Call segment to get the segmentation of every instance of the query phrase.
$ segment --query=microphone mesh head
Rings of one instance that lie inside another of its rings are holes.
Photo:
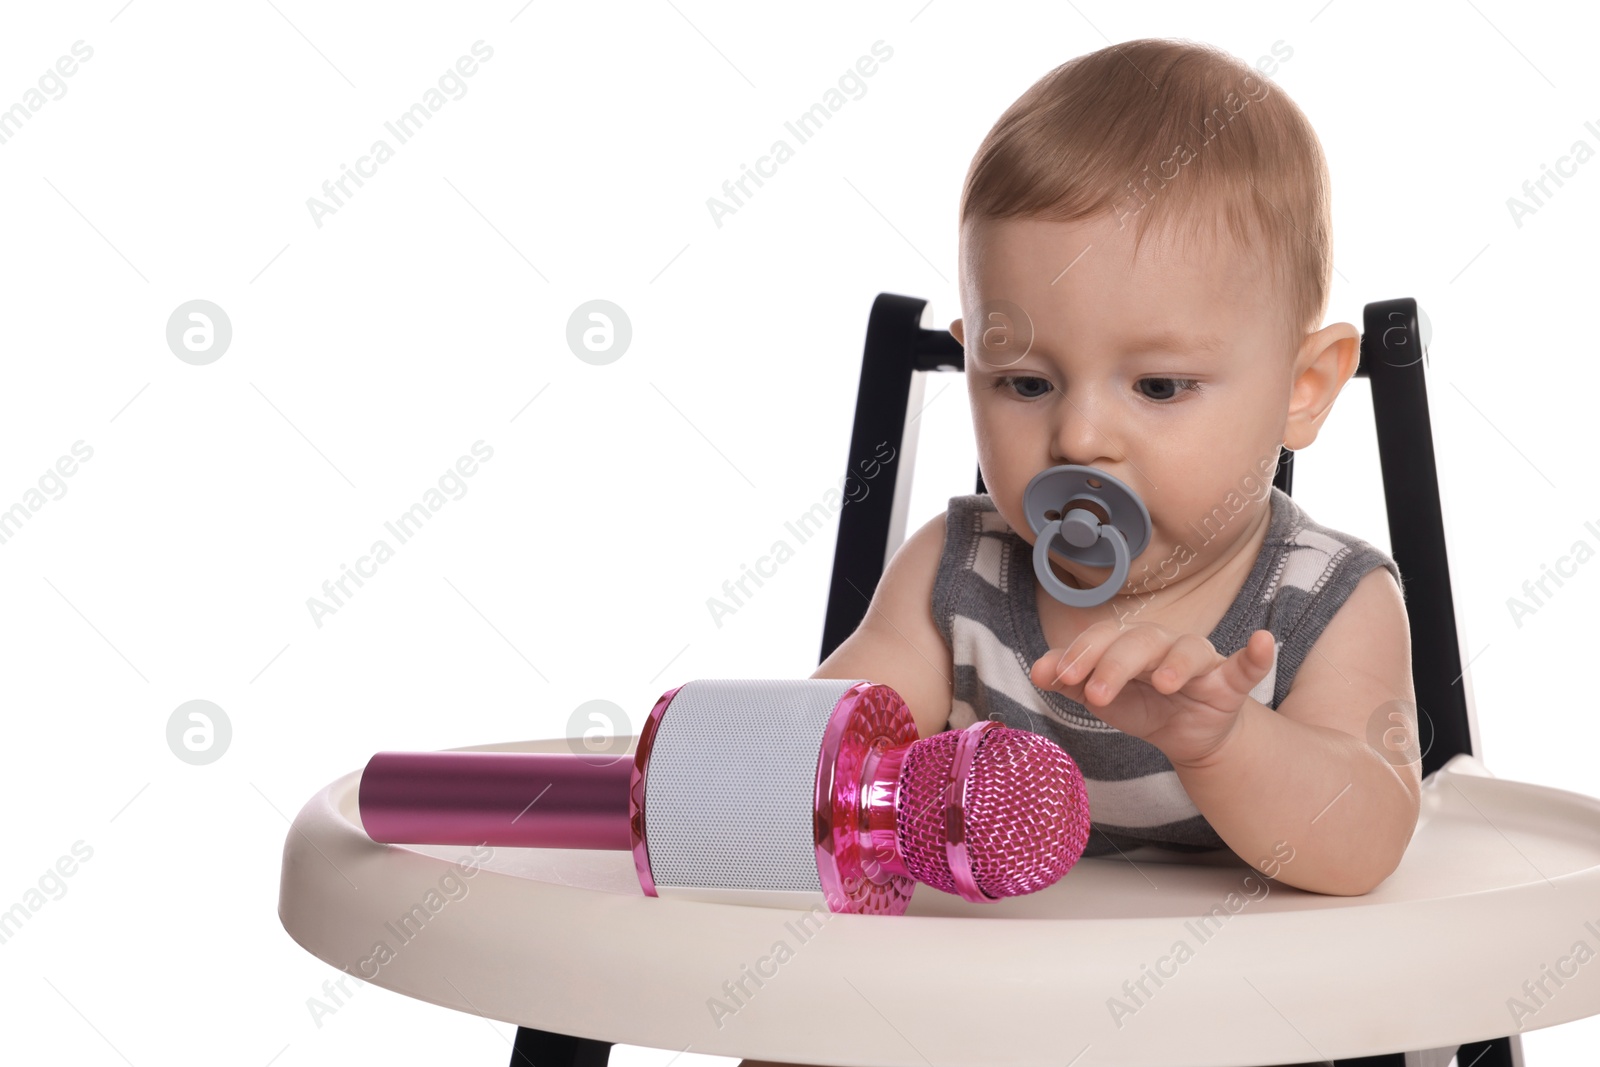
[[[1090,812],[1081,772],[1069,755],[1052,740],[1030,731],[1002,727],[986,730],[971,764],[965,818],[968,853],[975,883],[993,897],[1024,895],[1047,887],[1062,878],[1081,856],[1089,838]],[[910,744],[902,766],[896,809],[898,839],[906,869],[917,881],[953,894],[958,893],[946,852],[945,791],[951,775],[961,730],[949,730]]]

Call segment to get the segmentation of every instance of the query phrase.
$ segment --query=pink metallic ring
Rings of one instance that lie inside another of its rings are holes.
[[[992,720],[979,720],[962,729],[958,740],[950,778],[945,788],[944,801],[946,825],[946,854],[954,883],[961,896],[970,902],[989,902],[1000,898],[989,894],[980,888],[973,874],[965,830],[967,805],[971,786],[970,771],[985,732],[1002,724]]]

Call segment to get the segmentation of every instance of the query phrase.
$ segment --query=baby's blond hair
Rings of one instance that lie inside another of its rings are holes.
[[[1187,218],[1190,226],[1172,231],[1194,237],[1208,221],[1213,236],[1220,215],[1242,248],[1253,238],[1263,241],[1269,270],[1276,274],[1277,292],[1286,298],[1287,359],[1320,324],[1327,305],[1332,266],[1329,176],[1320,141],[1300,108],[1256,70],[1217,47],[1183,40],[1148,38],[1115,45],[1071,59],[1040,78],[1001,115],[974,154],[962,191],[959,220],[1016,218],[1070,221],[1108,214],[1135,225],[1135,249],[1152,226]]]

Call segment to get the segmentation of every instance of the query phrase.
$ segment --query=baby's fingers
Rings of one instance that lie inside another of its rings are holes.
[[[1036,661],[1030,673],[1033,683],[1043,689],[1061,689],[1069,687],[1087,675],[1087,670],[1093,664],[1087,661],[1087,655],[1093,646],[1086,646],[1074,652],[1072,648],[1052,649]]]
[[[1248,694],[1271,670],[1276,658],[1276,637],[1268,630],[1257,630],[1252,633],[1245,646],[1228,658],[1220,668],[1221,676],[1230,687],[1240,694]]]

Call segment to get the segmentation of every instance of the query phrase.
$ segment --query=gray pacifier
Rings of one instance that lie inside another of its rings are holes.
[[[1152,530],[1148,510],[1136,493],[1124,482],[1097,468],[1068,464],[1045,469],[1033,477],[1025,490],[1023,503],[1026,520],[1036,535],[1032,562],[1039,581],[1054,598],[1072,607],[1094,607],[1111,599],[1126,582],[1132,560],[1147,547]],[[1058,579],[1048,563],[1050,551],[1080,563],[1112,567],[1112,575],[1098,587],[1076,590]]]

